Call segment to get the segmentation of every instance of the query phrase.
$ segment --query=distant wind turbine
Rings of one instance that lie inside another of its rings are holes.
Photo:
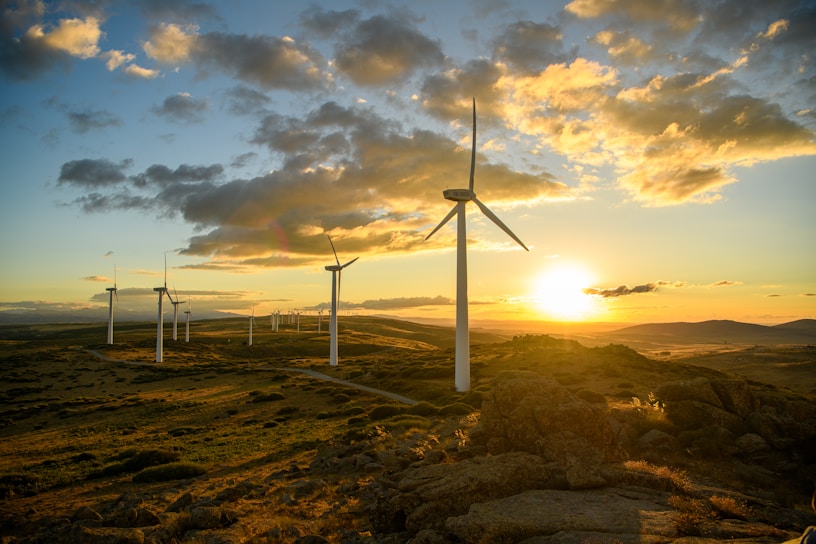
[[[116,267],[114,267],[114,286],[105,289],[109,292],[109,310],[108,321],[107,344],[111,345],[114,343],[113,338],[113,333],[114,329],[113,325],[114,315],[114,296],[118,303],[118,298],[116,276],[117,276]]]
[[[470,201],[475,202],[481,212],[498,226],[524,249],[530,251],[524,244],[504,223],[477,198],[474,192],[474,182],[476,151],[476,102],[473,98],[473,126],[472,149],[469,184],[468,189],[448,189],[443,191],[444,198],[455,202],[454,206],[447,215],[426,238],[428,239],[450,220],[453,216],[457,214],[457,276],[456,321],[455,374],[455,386],[457,391],[465,392],[470,390],[469,330],[468,317],[467,263],[466,204]]]
[[[342,270],[356,261],[360,257],[356,257],[345,264],[341,265],[331,238],[328,236],[335,258],[337,264],[325,266],[325,270],[332,272],[332,295],[330,321],[329,325],[330,333],[330,366],[337,366],[338,346],[337,321],[337,312],[339,304],[341,277]]]
[[[176,296],[176,300],[174,302],[171,298],[171,303],[173,304],[173,308],[174,312],[173,317],[173,335],[172,337],[175,342],[177,339],[177,335],[178,313],[178,308],[179,304],[185,303],[187,301],[180,301],[176,291],[174,287],[174,295]]]
[[[255,324],[254,311],[254,306],[253,306],[251,315],[249,321],[249,329],[248,346],[252,346],[253,342],[253,325]]]
[[[186,317],[185,336],[185,343],[189,343],[190,322],[191,314],[191,298],[187,300],[188,306],[187,310],[185,310]]]
[[[165,294],[172,303],[173,301],[171,297],[167,288],[167,281],[166,252],[165,254],[164,285],[161,287],[154,288],[153,290],[158,293],[158,306],[157,329],[156,354],[155,362],[159,363],[163,362],[163,299]]]

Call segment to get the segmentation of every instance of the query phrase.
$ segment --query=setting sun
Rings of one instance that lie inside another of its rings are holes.
[[[563,263],[549,269],[537,279],[534,301],[539,311],[554,319],[573,321],[580,321],[596,313],[597,309],[593,297],[584,293],[584,289],[590,286],[594,279],[588,271],[580,265]]]

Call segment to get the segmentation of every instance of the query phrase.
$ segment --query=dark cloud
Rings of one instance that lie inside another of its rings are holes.
[[[70,69],[71,56],[66,52],[49,47],[40,40],[27,35],[15,36],[13,28],[6,17],[6,9],[2,10],[0,25],[0,69],[5,76],[11,79],[25,81],[33,80],[57,66],[61,67],[66,70]]]
[[[519,21],[507,27],[501,35],[495,40],[493,56],[495,60],[507,63],[513,67],[526,72],[537,72],[552,64],[566,62],[569,57],[574,57],[575,51],[568,55],[564,52],[562,31],[559,27],[545,23],[538,23],[531,21]]]
[[[83,280],[93,282],[111,282],[112,280],[105,276],[93,275],[95,276],[86,276],[82,278]]]
[[[403,134],[399,126],[362,107],[346,108],[329,101],[300,119],[272,115],[262,120],[253,142],[268,147],[283,156],[281,169],[250,179],[226,179],[221,165],[168,167],[158,164],[127,178],[129,186],[104,192],[98,190],[73,201],[87,211],[126,209],[148,210],[155,215],[180,214],[200,232],[191,237],[183,253],[214,258],[229,265],[294,266],[321,262],[329,250],[324,234],[331,231],[340,251],[355,255],[403,253],[419,246],[426,249],[448,242],[444,237],[426,244],[424,232],[438,220],[439,205],[445,205],[440,193],[452,179],[466,180],[470,153],[445,136],[425,130]],[[477,154],[480,197],[489,205],[564,196],[568,188],[548,177],[518,172],[502,164],[491,164]]]
[[[378,15],[360,22],[345,37],[335,48],[335,65],[338,71],[359,85],[374,86],[385,85],[401,81],[421,68],[429,68],[441,66],[445,59],[439,42],[430,39],[409,24],[407,20],[400,17]]]
[[[496,114],[500,105],[505,99],[505,95],[496,83],[506,72],[502,67],[487,59],[468,61],[464,66],[441,73],[432,74],[424,80],[421,90],[422,104],[428,113],[446,120],[461,119],[467,125],[471,125],[469,104],[474,96],[477,100],[479,117],[482,121]]]
[[[127,178],[124,171],[133,165],[132,159],[126,159],[117,164],[105,159],[82,159],[66,162],[61,168],[57,184],[63,184],[89,188],[108,186],[123,183]]]
[[[203,121],[208,108],[208,101],[205,99],[198,99],[193,97],[187,93],[180,93],[175,95],[167,97],[161,105],[153,108],[153,112],[157,115],[168,118],[175,121],[186,123],[194,123]]]
[[[725,287],[737,285],[739,285],[743,282],[728,280],[721,280],[712,284],[713,287]]]
[[[227,104],[227,109],[231,112],[238,115],[255,115],[266,110],[272,100],[269,97],[262,93],[244,86],[237,86],[226,92]]]
[[[359,307],[371,310],[390,310],[412,308],[427,306],[449,306],[455,304],[455,300],[441,296],[434,297],[405,297],[386,299],[367,300],[361,303]]]
[[[658,283],[648,283],[632,287],[621,285],[615,288],[600,289],[596,288],[588,288],[584,289],[584,293],[590,295],[599,296],[605,298],[612,298],[637,294],[654,292],[658,290]]]
[[[197,64],[203,68],[215,67],[242,80],[267,89],[285,89],[294,91],[325,88],[327,82],[325,75],[318,67],[324,64],[321,54],[305,44],[299,44],[290,38],[236,35],[220,33],[211,33],[200,36],[193,50],[192,55]]]
[[[174,0],[170,3],[165,0],[140,0],[136,4],[149,20],[168,22],[187,23],[198,20],[212,20],[219,21],[221,19],[214,7],[210,3],[187,1],[189,0]]]
[[[72,112],[68,112],[69,121],[73,131],[82,134],[86,133],[94,129],[100,129],[110,127],[122,126],[122,119],[108,111],[101,111],[94,111]]]
[[[358,21],[361,13],[357,10],[352,9],[341,11],[329,10],[325,10],[320,6],[311,6],[300,15],[300,23],[305,29],[321,38],[328,38],[335,35],[339,32],[349,28]]]

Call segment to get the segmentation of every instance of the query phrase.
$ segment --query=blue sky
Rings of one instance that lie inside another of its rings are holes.
[[[471,205],[468,214],[471,316],[481,318],[642,322],[720,319],[776,324],[816,315],[815,195],[816,3],[809,1],[726,1],[578,0],[571,2],[462,1],[458,2],[232,2],[5,2],[2,8],[0,133],[2,244],[0,308],[8,316],[73,312],[105,319],[106,296],[116,268],[120,318],[150,316],[167,255],[168,285],[193,300],[201,315],[218,310],[247,313],[324,307],[330,299],[331,234],[342,261],[361,257],[343,276],[343,306],[358,312],[451,318],[455,291],[455,223],[424,240],[450,207],[441,190],[467,186],[473,96],[479,109],[475,192],[532,250],[527,254]]]

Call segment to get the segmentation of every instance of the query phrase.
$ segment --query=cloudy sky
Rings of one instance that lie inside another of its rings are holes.
[[[165,258],[169,285],[200,309],[263,313],[326,306],[330,298],[331,235],[342,262],[360,257],[343,275],[341,301],[353,311],[418,317],[453,317],[456,222],[425,238],[451,208],[441,191],[468,186],[473,97],[478,111],[475,193],[531,250],[526,252],[469,204],[468,225],[471,314],[475,319],[578,319],[622,322],[695,321],[720,318],[769,324],[816,316],[816,176],[816,2],[809,0],[576,0],[569,2],[495,0],[415,1],[406,5],[376,0],[318,2],[111,0],[49,2],[4,0],[0,30],[1,244],[0,312],[46,312],[84,309],[105,320],[106,287],[118,282],[121,316],[155,306],[153,287],[161,285]]]

